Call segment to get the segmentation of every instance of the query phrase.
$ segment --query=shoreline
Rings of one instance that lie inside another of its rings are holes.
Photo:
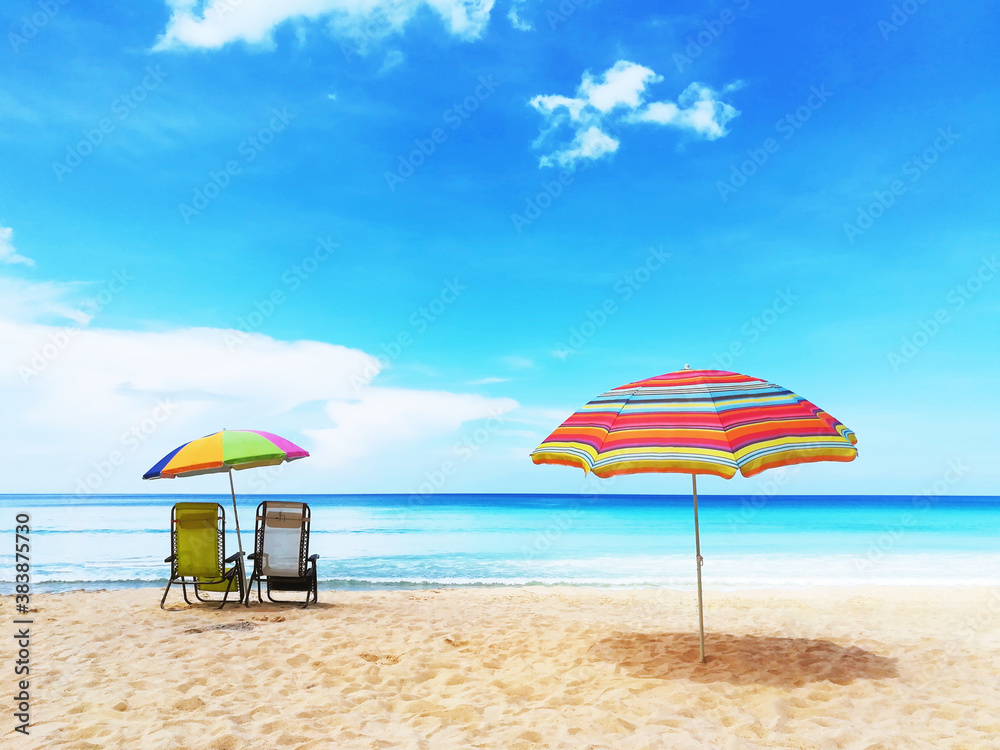
[[[705,592],[707,664],[697,664],[697,602],[691,592],[662,589],[613,590],[564,586],[367,591],[321,591],[319,606],[188,607],[172,589],[165,612],[158,608],[160,592],[149,588],[33,594],[32,738],[51,748],[141,747],[156,750],[198,746],[218,750],[297,748],[689,748],[810,748],[929,747],[994,748],[1000,733],[1000,589],[977,587],[864,586]],[[3,597],[4,615],[11,615],[12,599]]]
[[[397,592],[408,593],[432,591],[492,590],[507,591],[523,589],[557,590],[561,589],[586,591],[621,592],[661,591],[688,594],[696,592],[696,584],[693,578],[690,584],[669,586],[643,583],[541,582],[479,582],[461,583],[426,581],[395,581],[383,583],[358,580],[357,584],[332,586],[322,580],[318,583],[319,592],[334,593],[388,593]],[[1000,579],[994,584],[959,578],[945,583],[923,583],[912,580],[873,581],[854,584],[812,582],[814,583],[743,586],[706,586],[705,590],[724,595],[737,595],[754,593],[803,594],[819,590],[851,591],[868,589],[879,590],[937,590],[1000,589]],[[163,590],[168,582],[166,578],[159,581],[98,581],[32,582],[33,596],[61,595],[71,593],[93,593],[119,591],[142,591],[153,589]],[[10,597],[14,592],[12,582],[0,582],[0,597]]]

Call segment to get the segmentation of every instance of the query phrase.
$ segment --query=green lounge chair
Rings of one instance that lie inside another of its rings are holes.
[[[264,501],[258,505],[255,528],[255,550],[248,558],[254,563],[245,604],[250,605],[250,592],[257,580],[258,602],[263,602],[261,590],[262,580],[266,585],[268,599],[275,603],[295,603],[288,600],[277,599],[272,596],[272,591],[306,592],[304,607],[318,600],[318,588],[316,562],[320,558],[318,554],[309,555],[310,509],[306,503],[277,501]]]
[[[242,601],[246,593],[245,584],[245,570],[241,552],[225,558],[225,512],[223,506],[217,503],[184,502],[173,505],[171,517],[171,555],[163,561],[171,564],[170,578],[160,604],[162,609],[171,585],[175,583],[181,583],[185,602],[190,603],[187,592],[187,586],[192,585],[197,601],[214,603],[215,600],[201,597],[203,592],[223,593],[220,609],[226,605],[230,592],[239,591],[238,601]],[[227,568],[229,563],[236,563]]]

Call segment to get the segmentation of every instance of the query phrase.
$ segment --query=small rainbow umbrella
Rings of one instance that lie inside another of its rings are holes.
[[[700,540],[696,475],[701,474],[731,479],[738,471],[748,478],[770,468],[820,461],[850,461],[857,457],[856,435],[826,412],[781,386],[740,374],[715,370],[694,370],[686,369],[624,385],[602,394],[567,419],[530,454],[534,463],[575,466],[602,478],[635,473],[688,473],[692,475],[699,612],[700,659],[705,662]]]
[[[309,456],[308,452],[288,440],[271,433],[253,430],[224,430],[187,443],[170,452],[143,475],[143,480],[166,479],[224,472],[229,474],[239,552],[243,553],[232,472],[256,467],[277,465]]]

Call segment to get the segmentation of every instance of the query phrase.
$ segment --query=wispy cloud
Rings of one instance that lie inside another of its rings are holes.
[[[427,8],[439,15],[450,33],[461,38],[472,39],[479,37],[487,25],[494,2],[490,0],[331,0],[210,0],[202,4],[191,0],[166,0],[172,13],[166,29],[156,43],[155,49],[192,48],[218,48],[235,41],[242,41],[252,44],[271,44],[274,29],[291,20],[328,20],[340,29],[362,25],[373,18],[388,31],[399,31],[420,11]]]
[[[384,74],[402,64],[405,58],[403,53],[399,50],[390,50],[386,55],[379,70],[379,74]]]
[[[13,228],[0,226],[0,262],[11,264],[17,264],[34,265],[34,261],[18,253],[13,244]]]
[[[0,322],[4,319],[27,322],[52,321],[70,321],[79,325],[87,325],[93,316],[82,309],[85,300],[81,299],[81,292],[88,285],[78,282],[31,282],[20,279],[0,277]]]
[[[543,115],[546,126],[534,144],[539,149],[568,129],[574,134],[567,143],[564,139],[549,153],[540,157],[540,166],[574,167],[580,160],[594,160],[617,151],[621,142],[617,136],[625,125],[648,124],[672,127],[711,141],[727,135],[726,125],[740,113],[734,106],[721,100],[721,96],[742,87],[740,81],[727,85],[719,93],[706,85],[696,82],[689,85],[674,102],[669,100],[646,103],[647,87],[664,80],[651,69],[626,60],[620,60],[596,79],[589,71],[584,73],[575,97],[559,95],[538,95],[531,99],[530,105]]]
[[[518,30],[523,31],[530,31],[534,30],[534,26],[528,21],[521,17],[520,12],[525,4],[526,0],[513,0],[511,6],[508,11],[507,17],[513,27]]]
[[[101,491],[132,491],[143,471],[171,447],[225,426],[249,426],[275,430],[306,446],[313,454],[307,473],[323,485],[343,487],[345,482],[365,483],[388,460],[397,465],[393,450],[403,452],[416,477],[441,460],[433,441],[453,444],[467,424],[511,412],[519,406],[515,400],[475,394],[357,385],[378,374],[378,360],[362,351],[320,341],[284,341],[252,333],[235,353],[226,348],[225,338],[235,332],[207,327],[158,332],[109,330],[91,326],[73,328],[9,320],[0,308],[0,403],[5,403],[5,419],[19,428],[0,434],[0,474],[24,479],[17,489],[26,489],[42,475],[52,491],[72,491],[97,462],[118,449],[125,462]],[[122,436],[143,420],[157,403],[171,403],[171,419],[134,453],[122,451]],[[48,453],[72,457],[53,470]]]
[[[519,404],[510,398],[487,398],[479,395],[432,391],[418,391],[380,387],[372,387],[365,390],[359,400],[332,400],[327,403],[326,412],[335,426],[327,429],[307,429],[303,431],[316,445],[315,456],[318,462],[334,467],[345,468],[354,465],[358,460],[376,455],[386,455],[392,450],[418,443],[423,443],[435,437],[455,433],[467,422],[498,416],[517,408]]]
[[[525,357],[517,355],[508,355],[500,358],[501,362],[508,367],[512,369],[526,369],[534,367],[534,361]]]
[[[468,381],[468,385],[473,385],[473,386],[497,384],[507,382],[509,382],[510,378],[500,377],[484,377],[476,380]]]

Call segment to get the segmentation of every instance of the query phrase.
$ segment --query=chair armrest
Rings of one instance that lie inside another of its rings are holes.
[[[311,562],[314,562],[319,559],[320,555],[318,554],[313,554],[307,559]]]
[[[255,553],[251,553],[251,554],[247,556],[247,559],[252,561],[256,559],[256,555]]]
[[[225,560],[226,563],[234,562],[238,560],[244,553],[239,552],[235,553]]]
[[[175,561],[175,555],[170,555],[169,557],[165,558],[164,562],[166,563]]]

